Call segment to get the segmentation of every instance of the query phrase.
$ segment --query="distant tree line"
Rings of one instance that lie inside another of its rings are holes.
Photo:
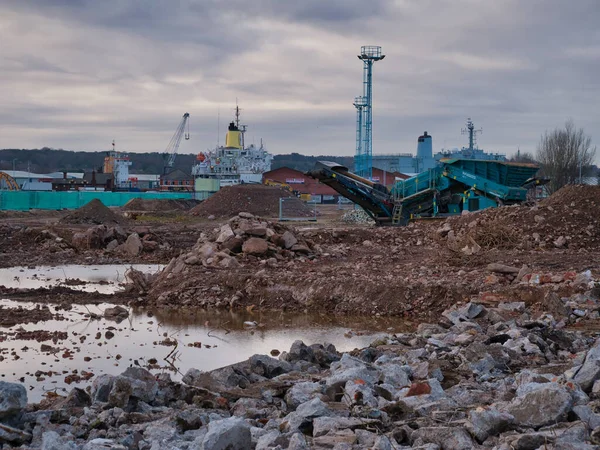
[[[6,149],[0,150],[0,170],[14,170],[30,171],[36,173],[48,173],[60,171],[83,172],[98,171],[102,166],[107,152],[95,152],[73,151],[45,147],[40,149]],[[336,156],[307,156],[293,153],[286,155],[275,155],[271,168],[288,167],[305,172],[312,169],[318,160],[328,160],[342,164],[353,169],[353,156],[342,157]],[[164,161],[161,153],[153,153],[128,153],[132,163],[130,171],[133,173],[162,174]],[[192,165],[196,163],[196,155],[188,154],[178,154],[173,169],[179,169],[190,174]]]
[[[100,171],[107,152],[95,152],[73,151],[45,147],[40,149],[6,149],[0,150],[0,170],[14,170],[30,171],[36,173],[48,173],[60,171],[83,172]],[[132,162],[131,173],[159,174],[163,172],[164,159],[161,153],[156,152],[152,153],[128,153]],[[196,161],[196,156],[189,154],[178,154],[173,168],[190,173],[191,167]]]

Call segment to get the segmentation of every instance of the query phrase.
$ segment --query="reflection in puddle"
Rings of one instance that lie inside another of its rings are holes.
[[[102,304],[98,305],[74,305],[71,311],[63,311],[50,304],[51,313],[62,315],[65,320],[50,320],[36,324],[17,325],[9,328],[0,328],[0,380],[23,383],[29,390],[29,401],[39,401],[45,391],[55,390],[63,395],[75,386],[83,387],[102,373],[119,374],[131,365],[150,367],[155,374],[167,370],[176,381],[189,369],[194,368],[207,371],[241,361],[256,353],[269,355],[272,350],[287,351],[295,340],[299,339],[308,344],[330,342],[341,352],[366,346],[385,332],[399,332],[405,330],[401,319],[336,317],[320,315],[277,313],[213,311],[154,311],[132,310],[128,318],[118,323],[107,319],[89,320],[89,313],[103,316],[105,310],[114,305]],[[0,300],[0,307],[32,307],[36,304]]]
[[[15,267],[0,269],[0,286],[7,288],[19,288],[26,289],[49,288],[57,286],[67,286],[71,289],[87,292],[97,292],[101,294],[110,294],[116,292],[125,278],[125,272],[131,267],[146,273],[158,272],[164,266],[155,264],[135,264],[133,265],[85,265],[42,266],[33,268],[23,267]]]

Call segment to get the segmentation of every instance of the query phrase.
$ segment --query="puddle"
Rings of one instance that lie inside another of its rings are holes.
[[[26,289],[49,288],[63,285],[75,290],[87,292],[97,292],[101,294],[110,294],[120,290],[120,285],[124,280],[126,270],[131,267],[146,273],[152,273],[160,270],[165,266],[154,264],[144,265],[139,263],[132,265],[73,265],[26,267],[22,266],[0,269],[0,285],[9,288],[21,288]]]
[[[54,318],[46,321],[0,328],[0,380],[23,383],[28,390],[29,401],[40,401],[45,391],[54,390],[63,395],[75,387],[86,387],[101,373],[119,374],[131,365],[150,366],[152,373],[169,372],[174,380],[180,380],[190,367],[206,371],[241,361],[256,353],[269,355],[272,350],[287,351],[295,340],[300,339],[307,344],[331,342],[340,352],[365,347],[384,333],[404,331],[402,319],[353,317],[336,317],[302,314],[218,311],[202,311],[192,314],[175,311],[155,311],[133,310],[128,318],[119,323],[105,319],[91,320],[85,317],[90,313],[102,315],[104,310],[114,305],[102,304],[98,305],[74,305],[72,310],[66,311],[48,305]],[[0,300],[0,306],[34,308],[36,304]],[[169,360],[164,359],[171,353]]]

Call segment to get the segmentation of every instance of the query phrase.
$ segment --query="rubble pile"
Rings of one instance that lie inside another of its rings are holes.
[[[144,229],[138,229],[139,232],[133,232],[129,234],[120,226],[109,227],[105,225],[100,225],[89,228],[85,231],[74,233],[71,240],[73,247],[79,250],[96,249],[103,249],[108,252],[112,252],[129,256],[136,256],[141,255],[142,251],[151,252],[160,248],[165,249],[169,247],[168,245],[162,245],[158,242],[159,238],[148,230]]]
[[[583,251],[600,248],[600,231],[596,211],[600,205],[600,186],[591,186],[578,185],[564,187],[535,206],[514,206],[487,209],[480,212],[449,218],[437,233],[446,238],[449,247],[468,253],[477,253],[482,249],[497,248],[501,249],[514,248],[526,250],[535,249],[571,249]]]
[[[59,223],[64,224],[88,224],[121,225],[127,222],[122,216],[115,213],[107,207],[98,199],[93,199],[85,205],[66,215],[60,219]]]
[[[148,199],[134,198],[127,202],[122,208],[122,210],[127,211],[163,212],[168,211],[187,211],[201,203],[197,200],[189,199]]]
[[[210,290],[214,294],[219,294],[222,289],[203,283],[199,283],[195,276],[204,277],[205,270],[226,269],[226,277],[234,277],[232,270],[239,271],[245,266],[249,266],[252,273],[256,273],[256,264],[266,267],[274,267],[292,260],[309,261],[317,257],[322,251],[312,240],[296,236],[292,229],[284,225],[263,219],[247,212],[241,212],[219,228],[201,234],[197,242],[190,250],[171,260],[164,270],[157,275],[153,282],[153,294],[160,297],[157,302],[162,305],[171,304],[185,305],[190,298],[197,299],[199,294],[206,302],[208,296],[203,293]],[[176,289],[165,293],[165,287],[169,287],[175,282]],[[232,302],[227,300],[228,305]]]
[[[435,323],[421,323],[415,331],[384,336],[368,347],[341,354],[330,344],[307,345],[298,340],[277,358],[256,354],[248,360],[208,372],[190,369],[178,384],[166,372],[156,376],[141,367],[130,367],[118,376],[105,374],[96,378],[90,392],[75,387],[67,397],[53,395],[38,405],[27,405],[27,394],[23,385],[0,382],[0,442],[28,449],[199,449],[212,450],[229,448],[243,450],[290,449],[455,449],[492,448],[500,450],[549,448],[560,449],[595,449],[600,443],[600,339],[589,333],[566,328],[579,318],[576,313],[559,320],[547,309],[535,312],[524,303],[508,301],[492,305],[480,302],[462,303],[444,311]],[[600,302],[598,284],[590,280],[581,298],[556,298],[553,303],[566,309],[594,304],[596,313]]]
[[[354,209],[344,213],[340,218],[340,222],[351,224],[356,224],[375,225],[374,220],[362,209]]]
[[[34,262],[39,259],[44,260],[50,258],[54,258],[60,261],[68,260],[75,252],[69,241],[70,233],[60,232],[54,229],[50,228],[28,227],[23,225],[5,224],[0,224],[0,267],[12,267],[20,261]]]
[[[190,210],[190,214],[203,217],[224,218],[231,218],[242,212],[247,212],[261,217],[274,218],[279,216],[280,198],[285,198],[284,211],[286,217],[314,217],[315,210],[283,188],[253,184],[241,184],[223,188],[197,206]]]

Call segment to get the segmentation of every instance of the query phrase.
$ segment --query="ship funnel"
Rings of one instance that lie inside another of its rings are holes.
[[[225,140],[225,148],[233,148],[242,149],[242,134],[234,122],[231,122],[228,129]]]
[[[422,160],[427,160],[432,159],[433,155],[432,150],[432,139],[431,134],[430,136],[426,130],[423,135],[418,138],[417,154],[417,158],[419,158]]]

